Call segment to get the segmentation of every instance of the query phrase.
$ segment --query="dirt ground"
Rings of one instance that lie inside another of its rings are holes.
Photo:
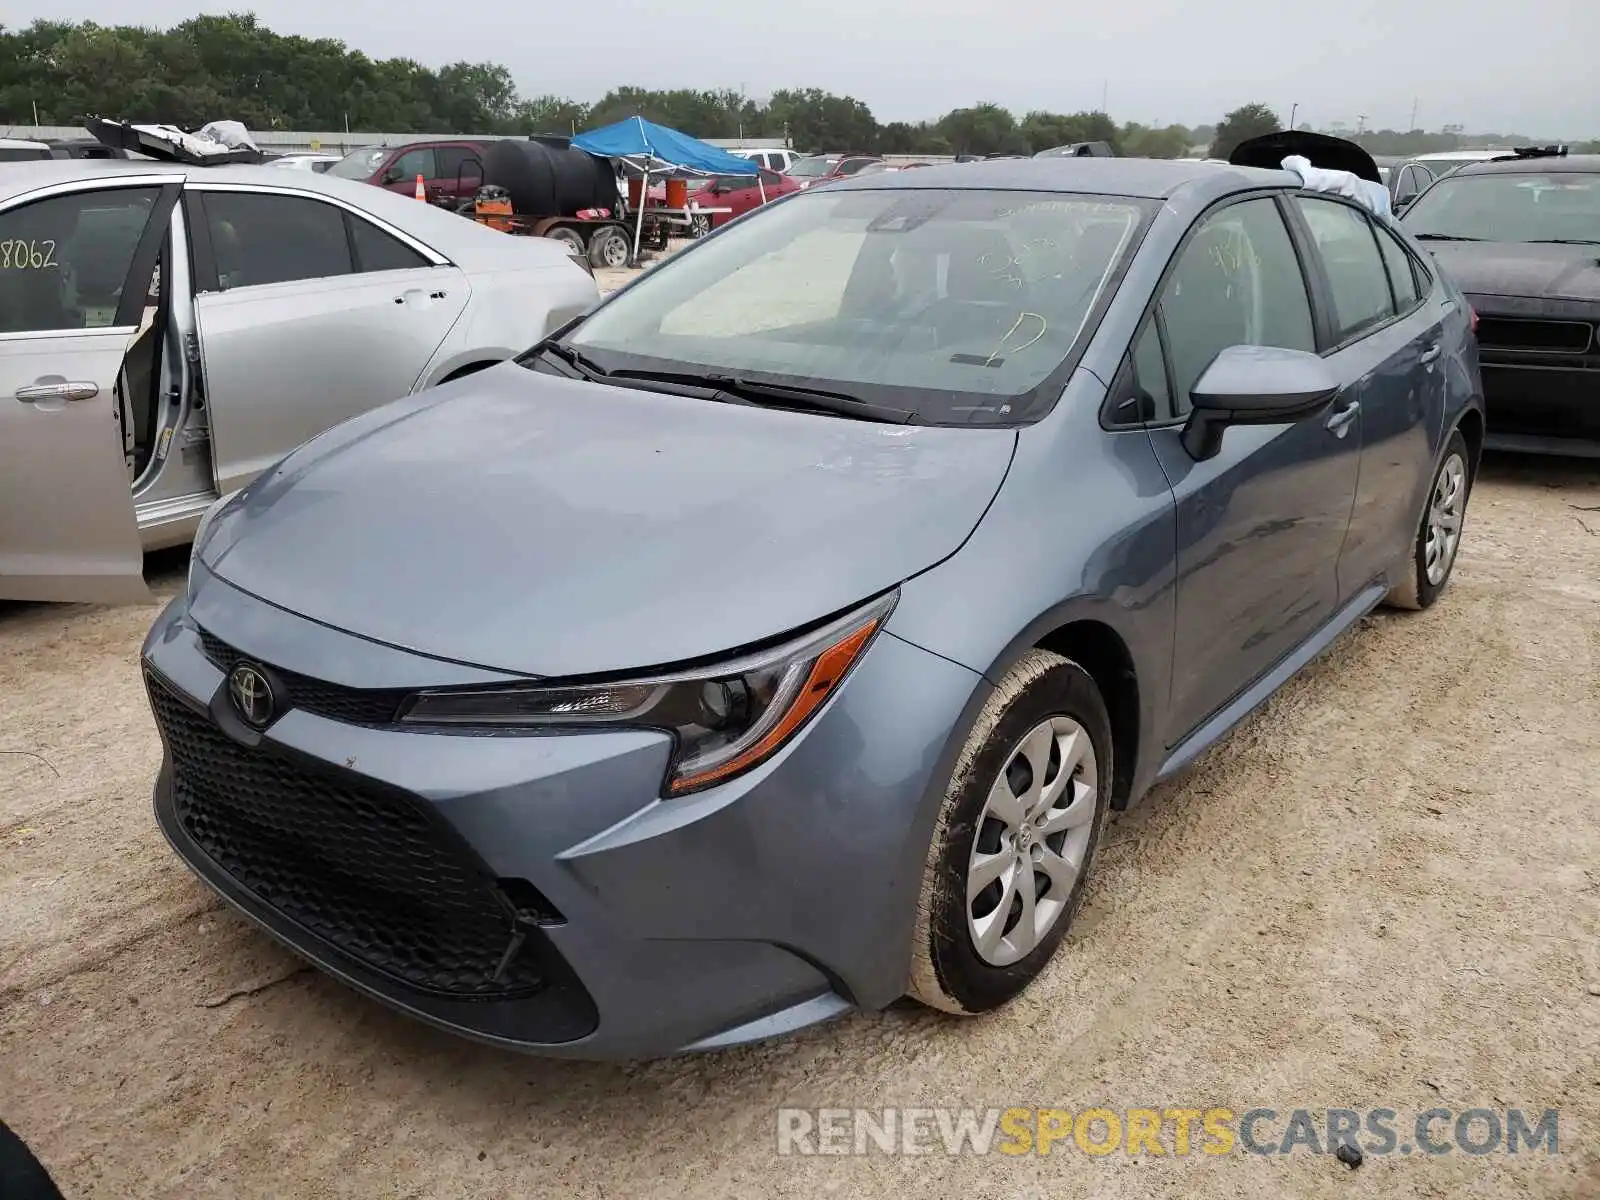
[[[1108,826],[1083,917],[1045,977],[1009,1011],[964,1022],[906,1006],[724,1054],[629,1066],[550,1062],[490,1051],[423,1028],[306,969],[226,910],[168,852],[149,811],[160,748],[137,677],[136,652],[155,610],[0,605],[0,1110],[75,1197],[951,1196],[962,1197],[1600,1197],[1600,468],[1531,460],[1491,460],[1473,498],[1462,559],[1449,594],[1430,613],[1372,616],[1191,772]],[[1164,1107],[1559,1108],[1561,1154],[1370,1158],[1355,1172],[1326,1156],[1085,1156],[779,1157],[775,1110],[781,1106],[1085,1106]],[[182,587],[182,556],[155,566],[164,597]]]

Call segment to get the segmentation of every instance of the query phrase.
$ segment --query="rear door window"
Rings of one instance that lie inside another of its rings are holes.
[[[1387,274],[1372,225],[1362,213],[1350,205],[1317,197],[1299,196],[1295,199],[1306,219],[1330,283],[1338,341],[1346,342],[1378,327],[1395,315]]]
[[[238,192],[206,192],[203,199],[219,286],[222,290],[348,275],[354,268],[342,208],[296,196]]]
[[[160,192],[156,187],[73,192],[32,202],[0,213],[0,333],[94,329],[114,326],[133,258]]]
[[[437,177],[446,180],[453,181],[460,179],[464,183],[471,178],[481,180],[483,173],[483,165],[477,153],[473,148],[464,146],[439,147],[435,152]]]
[[[348,218],[356,271],[369,272],[412,269],[433,266],[432,262],[406,244],[364,219],[350,215]]]
[[[1415,276],[1415,268],[1411,257],[1395,235],[1375,224],[1381,253],[1388,272],[1397,312],[1406,314],[1418,304],[1420,295]]]

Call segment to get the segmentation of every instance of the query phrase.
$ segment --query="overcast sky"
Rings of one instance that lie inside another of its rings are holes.
[[[554,93],[592,102],[612,86],[741,88],[757,99],[780,87],[814,86],[860,98],[881,121],[933,118],[952,108],[990,99],[1020,113],[1033,107],[1064,112],[1106,106],[1119,121],[1209,123],[1239,103],[1265,101],[1285,119],[1296,102],[1301,120],[1406,129],[1415,103],[1419,126],[1433,131],[1445,124],[1563,138],[1600,137],[1600,0],[1309,0],[782,0],[537,0],[238,0],[199,11],[251,10],[279,33],[338,38],[374,57],[409,57],[434,67],[460,59],[505,63],[524,95]],[[193,0],[12,0],[4,19],[11,26],[39,17],[166,26],[196,14]]]

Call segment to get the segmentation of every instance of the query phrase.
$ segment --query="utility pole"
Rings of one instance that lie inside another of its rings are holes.
[[[1294,102],[1292,105],[1290,122],[1288,127],[1290,131],[1296,130],[1296,118],[1298,107],[1298,102]]]
[[[1358,123],[1356,132],[1359,136],[1364,130],[1364,124],[1367,119],[1367,115],[1361,113],[1358,117]]]
[[[1108,100],[1109,80],[1103,81],[1102,96],[1100,110],[1103,114],[1108,112]]]
[[[1419,100],[1414,98],[1408,131],[1417,129],[1417,117]]]

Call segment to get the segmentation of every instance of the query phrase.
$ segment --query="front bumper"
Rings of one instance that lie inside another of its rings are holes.
[[[1564,454],[1600,455],[1600,313],[1592,303],[1469,295],[1468,299],[1479,316],[1479,353],[1486,405],[1487,443],[1490,448]]]
[[[468,736],[399,728],[373,719],[385,690],[488,680],[488,675],[330,631],[246,595],[201,571],[193,600],[177,599],[161,614],[144,647],[145,676],[166,752],[155,790],[156,817],[171,845],[196,873],[249,918],[333,975],[414,1016],[478,1040],[539,1053],[591,1058],[655,1057],[778,1035],[858,1007],[881,1008],[904,991],[916,897],[949,739],[982,682],[976,674],[884,633],[808,730],[755,772],[692,797],[659,800],[670,739],[650,730],[526,736]],[[287,686],[293,707],[258,735],[233,714],[224,668],[232,655],[263,666]]]

